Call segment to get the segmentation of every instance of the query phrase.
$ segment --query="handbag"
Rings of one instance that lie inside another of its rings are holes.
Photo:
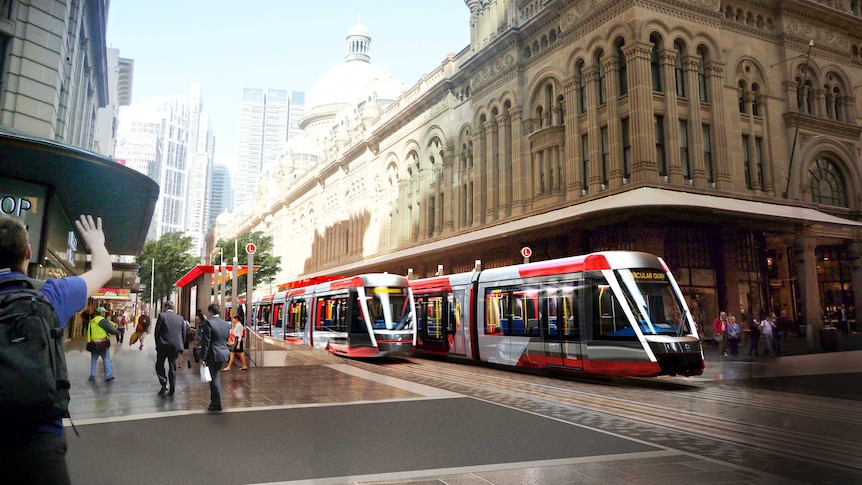
[[[201,365],[200,372],[200,374],[201,382],[206,383],[211,382],[212,380],[211,374],[208,366],[204,364],[205,365]]]
[[[227,346],[229,350],[233,351],[237,345],[237,341],[236,337],[234,333],[231,333],[227,341]]]

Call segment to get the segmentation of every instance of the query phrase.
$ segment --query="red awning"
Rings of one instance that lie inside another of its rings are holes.
[[[212,265],[199,265],[194,267],[176,282],[174,286],[181,288],[184,287],[202,275],[209,274],[213,275],[212,279],[214,283],[216,271],[219,267]],[[225,265],[220,267],[222,271],[227,277],[231,277],[233,270],[233,265]],[[246,274],[248,270],[248,265],[237,265],[237,276],[241,276]],[[260,269],[260,265],[254,265],[252,269]]]

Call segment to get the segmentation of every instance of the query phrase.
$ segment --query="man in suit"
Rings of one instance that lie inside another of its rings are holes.
[[[208,411],[222,411],[219,370],[228,360],[230,354],[226,344],[231,331],[231,324],[220,317],[220,307],[216,304],[210,304],[207,310],[210,317],[204,322],[201,337],[201,364],[209,367],[212,379],[210,383],[211,401],[208,407]]]
[[[164,310],[158,317],[154,332],[157,357],[155,368],[161,388],[158,394],[162,397],[168,389],[168,396],[174,396],[175,390],[178,355],[182,352],[185,334],[185,326],[184,319],[174,311],[174,304],[170,301],[166,301],[163,306]],[[165,375],[165,359],[169,365],[168,376]]]

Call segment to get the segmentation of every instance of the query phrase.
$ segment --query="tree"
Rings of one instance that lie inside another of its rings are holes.
[[[216,245],[216,253],[220,248],[225,264],[232,265],[235,252],[237,256],[239,265],[247,265],[247,256],[244,249],[248,243],[252,243],[257,247],[254,256],[254,265],[261,267],[253,272],[253,284],[265,285],[274,281],[276,275],[280,270],[281,257],[272,256],[273,243],[272,236],[265,236],[262,231],[254,231],[243,235],[237,240],[219,240]],[[238,280],[238,291],[241,295],[246,292],[246,278],[241,276]],[[220,256],[216,255],[213,259],[214,264],[221,263]]]
[[[155,301],[163,301],[168,299],[175,290],[174,284],[191,269],[196,265],[198,259],[189,253],[192,246],[192,239],[179,232],[171,232],[163,235],[160,239],[146,242],[140,256],[136,259],[139,266],[139,274],[142,282],[149,288],[152,280],[153,284],[152,293]],[[150,293],[142,294],[142,300],[150,302]],[[155,278],[151,280],[152,276],[153,261],[155,261]]]

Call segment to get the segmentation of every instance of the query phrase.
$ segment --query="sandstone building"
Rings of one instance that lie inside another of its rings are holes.
[[[309,96],[303,121],[314,133],[306,147],[289,147],[278,170],[261,183],[254,218],[223,225],[217,237],[226,239],[256,229],[272,235],[283,262],[283,283],[304,276],[379,271],[426,276],[439,272],[469,271],[479,259],[485,268],[519,263],[521,247],[532,248],[532,261],[608,249],[642,250],[662,256],[673,270],[699,322],[710,323],[720,309],[749,316],[785,308],[803,324],[822,325],[823,317],[843,304],[853,310],[862,295],[862,125],[862,107],[855,94],[862,84],[862,1],[576,0],[468,0],[471,43],[396,97],[364,77],[366,85],[343,90],[357,96],[321,107]],[[349,42],[349,48],[368,49],[361,35]]]

